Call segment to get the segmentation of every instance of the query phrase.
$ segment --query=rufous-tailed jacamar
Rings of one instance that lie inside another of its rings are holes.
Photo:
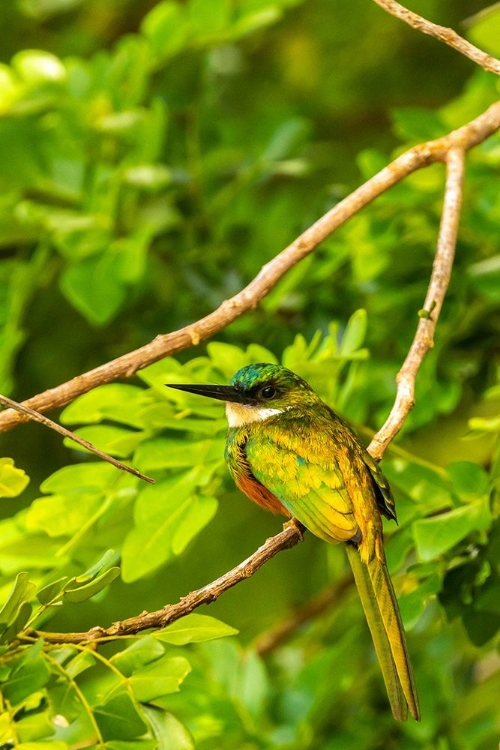
[[[394,716],[399,720],[406,720],[408,710],[415,719],[420,719],[418,698],[398,604],[387,568],[384,550],[381,514],[396,520],[395,505],[388,483],[377,463],[364,448],[348,425],[322,401],[304,380],[286,368],[271,364],[259,363],[238,370],[228,386],[206,385],[174,385],[170,387],[225,401],[229,428],[225,456],[231,474],[237,486],[252,500],[268,510],[296,519],[314,534],[330,543],[344,542],[377,653]]]

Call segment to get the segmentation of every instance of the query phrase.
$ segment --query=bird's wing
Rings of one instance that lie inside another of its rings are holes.
[[[394,499],[388,482],[378,463],[367,451],[363,449],[363,460],[369,471],[373,480],[374,489],[379,509],[381,513],[389,519],[397,520],[395,505]]]
[[[260,436],[258,440],[249,438],[245,446],[245,452],[252,473],[259,482],[272,492],[294,517],[315,535],[331,543],[346,541],[357,537],[359,530],[354,514],[353,505],[340,468],[333,460],[322,462],[317,455],[311,457],[300,455],[293,443],[287,446],[280,440],[279,445],[272,431],[268,431],[265,437]]]

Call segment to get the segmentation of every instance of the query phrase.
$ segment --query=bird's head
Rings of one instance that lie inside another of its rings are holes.
[[[296,406],[314,402],[318,400],[314,392],[306,382],[296,374],[284,367],[266,363],[260,363],[247,366],[239,370],[233,377],[228,386],[212,385],[171,384],[169,387],[225,401],[227,417],[230,427],[237,427],[253,422],[262,421],[282,413]]]

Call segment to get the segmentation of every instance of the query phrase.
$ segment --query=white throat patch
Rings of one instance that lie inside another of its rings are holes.
[[[282,409],[263,407],[248,406],[243,404],[239,404],[231,402],[226,402],[226,416],[230,427],[240,427],[253,422],[264,421],[273,416],[283,413],[287,409]]]

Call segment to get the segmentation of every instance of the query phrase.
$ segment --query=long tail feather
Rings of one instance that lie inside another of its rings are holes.
[[[347,544],[346,549],[365,614],[373,639],[394,717],[402,722],[407,719],[408,708],[415,720],[420,720],[420,714],[417,694],[403,626],[393,586],[385,564],[375,557],[367,566],[362,561],[355,545]]]

